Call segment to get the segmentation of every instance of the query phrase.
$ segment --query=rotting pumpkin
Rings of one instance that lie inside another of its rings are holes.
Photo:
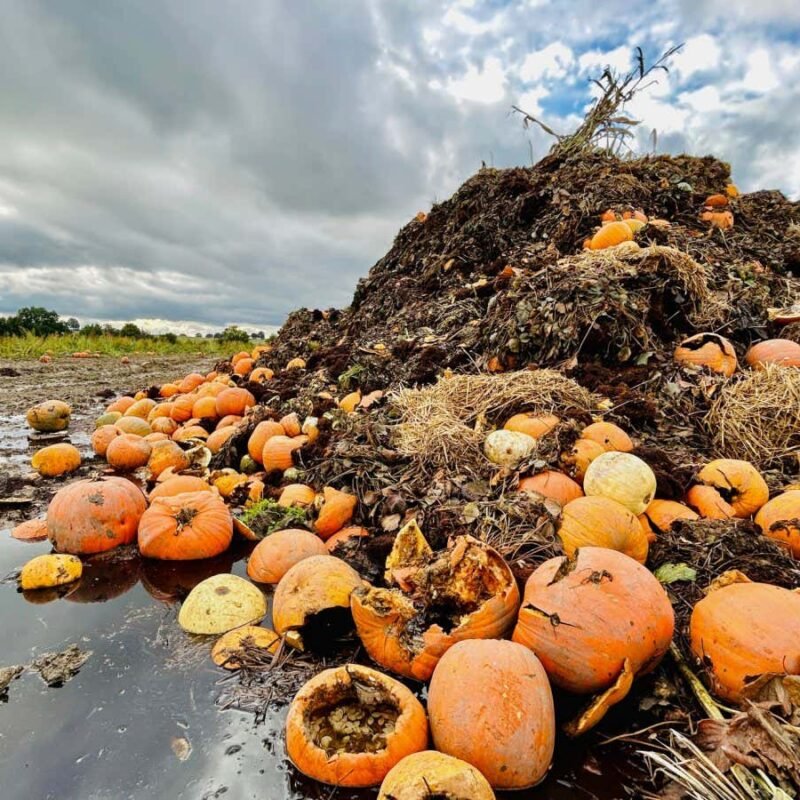
[[[392,768],[406,756],[425,749],[428,742],[428,724],[422,705],[407,688],[398,681],[371,668],[355,664],[347,664],[337,668],[325,670],[308,681],[299,691],[290,705],[286,723],[286,746],[289,757],[298,770],[317,781],[336,786],[369,787],[380,784]]]
[[[320,537],[306,530],[298,529],[284,529],[270,534],[258,543],[250,555],[247,565],[247,574],[254,581],[269,584],[277,584],[291,568],[305,559],[314,556],[327,555],[328,551],[325,544]]]

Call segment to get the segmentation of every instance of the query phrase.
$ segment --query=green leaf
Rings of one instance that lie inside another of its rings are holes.
[[[670,584],[676,582],[683,581],[694,582],[697,577],[697,570],[685,563],[665,563],[658,568],[654,573],[656,578],[663,584]]]

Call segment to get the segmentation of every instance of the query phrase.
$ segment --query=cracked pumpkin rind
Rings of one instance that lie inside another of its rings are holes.
[[[103,552],[119,546],[132,543],[136,538],[139,521],[147,506],[144,495],[138,487],[124,478],[112,477],[106,479],[77,481],[60,489],[53,498],[47,510],[48,537],[57,551],[76,554],[89,554]]]
[[[457,558],[465,543],[467,547],[479,547],[486,555],[489,568],[498,571],[492,578],[497,584],[498,592],[487,599],[475,610],[463,616],[460,623],[447,633],[439,624],[430,625],[418,636],[409,635],[408,629],[418,615],[418,608],[411,598],[396,589],[377,588],[368,586],[354,591],[351,597],[351,609],[359,637],[371,658],[380,665],[402,676],[427,682],[443,654],[457,642],[467,639],[498,639],[505,635],[514,623],[520,600],[516,581],[507,564],[494,549],[469,537],[463,537],[462,542],[449,551],[451,558]]]
[[[693,653],[705,667],[710,680],[712,692],[724,700],[735,701],[739,699],[745,683],[751,679],[766,673],[800,675],[800,594],[771,584],[749,582],[731,584],[712,591],[695,605],[690,622],[690,639]]]
[[[553,683],[566,690],[576,693],[592,693],[605,690],[617,680],[627,657],[636,676],[650,671],[657,665],[669,647],[674,632],[674,614],[666,592],[651,572],[623,553],[599,547],[587,547],[579,550],[573,562],[563,557],[551,559],[535,570],[528,579],[513,640],[528,647],[538,656]]]
[[[292,763],[305,775],[326,784],[351,787],[369,787],[379,785],[391,769],[406,756],[424,750],[428,744],[428,724],[423,706],[405,686],[396,680],[368,667],[354,664],[349,664],[341,667],[325,670],[307,682],[296,695],[289,709],[286,725],[286,748]],[[388,735],[385,748],[375,753],[340,753],[330,756],[311,739],[305,720],[315,710],[333,702],[344,694],[355,680],[389,699],[399,712],[393,732]]]

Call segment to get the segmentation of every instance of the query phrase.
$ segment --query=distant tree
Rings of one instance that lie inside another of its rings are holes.
[[[116,328],[110,324],[107,323],[102,326],[102,333],[106,335],[113,336],[120,335],[120,329]]]
[[[120,336],[132,338],[141,338],[145,335],[143,330],[138,326],[133,323],[125,323],[119,331]]]
[[[203,338],[203,336],[201,332],[197,332],[194,334],[194,338],[201,339],[199,338]]]
[[[103,328],[100,324],[96,323],[91,323],[83,326],[81,329],[81,334],[88,336],[102,336],[104,332]]]
[[[178,336],[173,332],[168,332],[159,337],[171,344],[176,344],[178,340]]]
[[[21,336],[23,333],[16,315],[5,317],[0,317],[0,335],[5,336]]]
[[[69,332],[67,325],[60,320],[57,312],[40,307],[26,307],[18,310],[16,317],[18,326],[24,331],[30,332],[37,336],[44,336],[54,334],[61,334]]]
[[[80,324],[79,320],[73,317],[71,317],[66,320],[66,325],[71,332],[78,332],[80,329]]]
[[[226,327],[220,337],[223,342],[242,342],[246,343],[250,341],[250,337],[248,333],[235,325]]]
[[[206,333],[205,336],[206,339],[211,339],[215,338],[215,334],[213,333]]]

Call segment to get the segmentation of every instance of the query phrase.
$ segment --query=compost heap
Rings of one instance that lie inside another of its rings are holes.
[[[764,478],[773,497],[797,481],[800,445],[800,374],[794,365],[751,370],[744,356],[753,343],[778,337],[800,343],[800,326],[791,313],[775,314],[795,304],[800,264],[800,206],[774,190],[742,195],[732,186],[728,166],[713,158],[659,156],[624,161],[598,152],[565,158],[550,156],[532,168],[482,169],[447,200],[403,226],[390,250],[359,283],[349,308],[294,311],[271,344],[217,365],[214,374],[250,391],[256,402],[231,429],[208,463],[195,452],[187,471],[213,482],[239,519],[237,531],[255,539],[284,528],[304,528],[331,536],[327,548],[378,589],[352,596],[383,598],[369,613],[402,615],[395,672],[411,678],[430,675],[430,650],[469,632],[490,601],[515,609],[517,593],[494,563],[502,555],[520,586],[542,562],[565,551],[558,534],[563,506],[549,497],[518,490],[520,479],[549,469],[563,471],[580,481],[585,468],[573,452],[586,426],[601,421],[618,425],[656,476],[655,498],[683,503],[699,469],[716,457],[747,459]],[[800,586],[800,570],[789,549],[762,535],[752,521],[694,519],[655,524],[648,563],[667,590],[676,613],[675,656],[686,670],[704,671],[688,645],[689,615],[709,585],[733,568],[750,578],[788,588]],[[799,767],[754,721],[735,720],[725,756],[747,749],[739,763],[763,769],[788,787]],[[347,599],[332,601],[314,582],[321,569],[291,574],[293,598],[309,597],[307,609],[290,609],[298,624],[274,625],[280,635],[316,618],[330,637],[339,635]],[[553,422],[513,464],[489,460],[484,451],[487,434],[522,413],[542,415]],[[733,375],[677,364],[675,346],[698,332],[721,335],[732,343],[739,361]],[[297,446],[254,463],[249,445],[258,424],[279,419]],[[642,218],[630,241],[602,249],[585,248],[605,219]],[[698,714],[689,690],[678,681],[647,705]],[[303,484],[314,500],[290,509],[277,502],[287,485]],[[277,657],[236,656],[250,682],[258,671],[274,669]],[[210,418],[187,422],[197,427],[182,446],[200,446],[218,420]],[[342,494],[357,498],[331,526]],[[775,712],[776,698],[757,698],[763,716]],[[799,714],[782,694],[783,722]],[[719,224],[703,209],[714,195],[713,212],[727,215]],[[162,387],[150,387],[150,398],[164,398]],[[323,488],[330,511],[319,511]],[[274,675],[268,700],[276,700]]]

